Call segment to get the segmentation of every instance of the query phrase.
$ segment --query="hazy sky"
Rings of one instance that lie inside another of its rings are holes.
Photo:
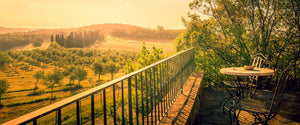
[[[134,25],[150,28],[155,28],[159,25],[164,27],[174,29],[184,28],[181,17],[186,17],[189,10],[188,4],[192,0],[0,0],[0,27],[30,28],[66,28],[77,27],[95,24],[112,23],[118,23]]]

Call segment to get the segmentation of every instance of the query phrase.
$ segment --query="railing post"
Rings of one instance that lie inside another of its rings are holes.
[[[182,95],[183,93],[183,83],[184,85],[183,80],[183,67],[184,69],[183,65],[182,60],[183,62],[182,57],[182,55],[185,53],[181,53],[183,54],[180,54],[180,80],[181,84],[180,89]]]
[[[157,95],[156,94],[157,98],[157,107],[158,109],[157,113],[158,117],[158,121],[160,121],[160,104],[159,106],[160,102],[159,89],[160,89],[159,86],[159,74],[158,76],[159,72],[159,67],[157,64],[156,77],[156,83],[157,93],[156,91]]]
[[[116,118],[116,112],[117,114],[116,109],[116,93],[115,95],[116,87],[114,83],[113,88],[113,110],[114,114],[113,115],[114,121],[114,125],[118,124],[117,123]]]
[[[150,79],[150,83],[149,81],[150,88],[149,86],[150,94],[150,107],[151,121],[151,125],[153,125],[153,95],[152,91],[153,93],[152,86],[152,73],[153,71],[152,70],[154,69],[150,68],[150,74],[149,72],[150,77],[149,75]]]
[[[142,116],[142,125],[144,125],[144,109],[143,96],[143,76],[142,78],[143,74],[141,73],[140,72],[141,77],[140,75],[141,83],[141,102]]]
[[[104,119],[104,124],[107,125],[107,115],[106,112],[107,114],[106,109],[106,96],[105,87],[103,90],[103,105]]]
[[[129,124],[132,125],[133,125],[133,119],[132,116],[133,118],[132,109],[132,98],[131,83],[131,77],[129,77],[128,80],[128,99],[129,113]]]
[[[135,90],[136,104],[136,109],[135,110],[137,122],[136,124],[139,125],[139,119],[138,121],[139,116],[138,105],[138,80],[137,79],[138,75],[136,73],[135,78]]]
[[[61,125],[61,111],[60,107],[57,111],[57,124],[60,125]]]
[[[77,118],[76,116],[77,120],[77,125],[78,125],[82,124],[79,122],[81,122],[80,117],[80,104],[79,100],[77,101],[76,102],[76,114]]]
[[[153,102],[154,110],[154,121],[156,122],[154,122],[156,125],[157,121],[156,109],[157,111],[156,106],[156,82],[155,78],[156,80],[155,74],[156,76],[155,72],[156,74],[155,65],[153,68],[153,96],[154,100],[153,98],[154,102],[153,100],[154,104]]]
[[[33,125],[37,125],[37,119],[34,119],[33,121]]]
[[[94,94],[92,94],[91,97],[91,119],[92,125],[96,124],[95,123],[95,118],[94,114],[95,116],[94,107]]]
[[[121,82],[121,87],[122,101],[122,125],[125,125],[125,121],[124,108],[124,93],[123,80]]]
[[[160,63],[159,65],[159,70],[160,74],[159,72],[160,76],[160,98],[161,104],[160,102],[161,106],[161,115],[162,117],[164,112],[163,107],[163,102],[164,104],[163,99],[163,91],[162,84],[163,86],[162,81],[162,67]]]
[[[148,84],[147,80],[148,82],[147,75],[147,70],[145,70],[145,78],[146,92],[146,115],[147,125],[149,125],[149,121],[148,112],[149,114],[148,109],[148,104],[149,106],[148,102],[149,104],[148,95]]]

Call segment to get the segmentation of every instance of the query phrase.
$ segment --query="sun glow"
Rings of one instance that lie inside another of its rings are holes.
[[[113,23],[118,23],[135,25],[144,27],[155,28],[158,26],[164,26],[165,28],[178,29],[185,28],[181,21],[181,17],[186,17],[187,13],[189,10],[188,3],[191,1],[177,0],[103,0],[54,0],[28,0],[24,1],[16,0],[0,0],[0,12],[1,20],[0,27],[34,28],[66,28],[77,27],[94,24]]]

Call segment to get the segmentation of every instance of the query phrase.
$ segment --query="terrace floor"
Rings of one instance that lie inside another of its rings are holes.
[[[212,124],[223,125],[229,124],[229,118],[228,113],[224,114],[222,112],[222,103],[225,98],[227,94],[224,88],[207,88],[205,87],[200,99],[201,104],[200,108],[199,113],[196,117],[195,124],[198,125],[208,125]],[[282,125],[286,124],[291,125],[300,125],[300,93],[292,95],[293,94],[284,94],[283,99],[284,97],[284,100],[281,106],[281,108],[279,112],[269,123],[270,124]],[[254,120],[253,116],[245,112],[241,112],[239,119],[240,119],[240,124],[251,124]],[[257,94],[261,96],[271,96],[272,98],[272,95],[261,94],[265,92],[258,92]]]

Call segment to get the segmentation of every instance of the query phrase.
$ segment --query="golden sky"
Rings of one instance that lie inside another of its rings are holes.
[[[134,25],[150,28],[155,28],[158,26],[163,26],[164,28],[175,29],[180,29],[185,28],[180,17],[187,17],[187,13],[189,9],[188,5],[191,0],[0,0],[0,27],[27,28],[73,28],[95,24],[112,23],[118,23]]]

